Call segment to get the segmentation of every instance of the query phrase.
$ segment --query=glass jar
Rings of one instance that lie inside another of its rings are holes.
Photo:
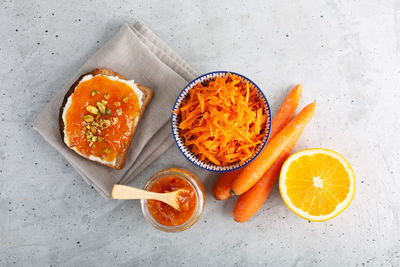
[[[166,177],[177,177],[182,179],[188,182],[191,186],[195,192],[197,200],[195,209],[192,216],[185,222],[183,224],[175,226],[170,226],[164,225],[155,220],[148,209],[147,200],[141,198],[141,206],[143,214],[146,220],[156,228],[162,231],[169,232],[180,232],[185,230],[191,227],[197,222],[201,215],[203,211],[205,204],[205,192],[204,187],[200,180],[192,173],[184,169],[178,168],[168,168],[155,173],[146,183],[143,189],[149,191],[152,187],[154,183]]]

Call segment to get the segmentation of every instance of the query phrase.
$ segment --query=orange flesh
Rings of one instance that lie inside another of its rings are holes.
[[[172,112],[181,114],[181,122],[179,126],[180,133],[184,140],[187,147],[202,160],[213,163],[218,166],[223,166],[245,161],[252,157],[257,146],[265,135],[266,115],[264,114],[263,103],[258,97],[254,88],[247,82],[243,81],[236,75],[230,74],[224,77],[218,77],[206,85],[198,84],[189,91],[188,97],[184,100],[180,109]]]
[[[197,202],[197,198],[194,190],[190,184],[185,180],[181,178],[175,177],[165,177],[155,182],[151,187],[150,191],[154,192],[163,193],[172,192],[180,189],[184,190],[179,194],[178,198],[180,210],[179,211],[175,209],[171,206],[167,204],[157,200],[148,200],[147,203],[149,211],[152,216],[155,220],[161,224],[168,226],[175,226],[183,224],[191,218],[196,208]]]
[[[127,148],[129,142],[135,119],[138,115],[140,107],[137,95],[130,86],[122,82],[110,80],[105,76],[96,76],[91,79],[80,83],[77,87],[72,95],[71,104],[67,111],[65,120],[66,134],[69,139],[70,147],[75,147],[82,154],[86,156],[95,156],[107,161],[112,161],[123,151]],[[109,115],[100,115],[98,121],[111,121],[111,126],[93,131],[87,128],[88,124],[84,121],[83,116],[90,115],[94,117],[94,121],[96,121],[96,115],[90,113],[86,108],[89,105],[96,107],[96,103],[103,100],[108,101],[106,107],[110,110]],[[87,131],[93,132],[93,136],[103,138],[102,142],[96,141],[91,145],[87,137]],[[117,109],[121,110],[122,114],[118,115]],[[120,103],[120,107],[115,105],[116,101]],[[92,95],[93,90],[99,92]],[[108,100],[106,98],[108,93]]]
[[[303,156],[292,162],[286,176],[285,184],[287,188],[287,193],[294,206],[314,216],[327,215],[333,212],[339,203],[343,202],[349,193],[350,185],[350,179],[348,173],[340,161],[328,155],[322,154],[316,154],[312,156]],[[317,187],[313,180],[316,176],[321,182],[322,187]]]

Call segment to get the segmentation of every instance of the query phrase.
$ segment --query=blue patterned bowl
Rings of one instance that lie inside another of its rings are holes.
[[[257,157],[267,143],[270,132],[271,124],[271,114],[269,104],[264,94],[256,84],[246,77],[237,73],[225,71],[215,71],[200,76],[192,81],[182,90],[174,104],[173,110],[179,109],[190,90],[198,83],[206,83],[213,80],[219,76],[223,77],[230,73],[241,78],[244,81],[248,82],[257,92],[258,97],[264,102],[264,112],[267,116],[267,120],[265,128],[265,133],[266,133],[261,142],[256,148],[253,156],[243,163],[237,163],[230,165],[222,166],[218,166],[214,164],[200,160],[196,154],[192,153],[190,149],[184,145],[184,139],[180,135],[179,125],[181,121],[180,115],[172,113],[171,118],[171,124],[172,132],[175,142],[179,149],[186,158],[198,167],[211,171],[218,172],[225,172],[239,169],[247,165]]]

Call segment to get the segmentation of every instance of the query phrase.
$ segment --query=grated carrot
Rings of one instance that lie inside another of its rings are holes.
[[[179,126],[180,134],[183,138],[187,147],[201,159],[213,163],[218,166],[223,166],[236,163],[243,162],[252,156],[256,147],[261,141],[265,133],[266,116],[263,111],[263,103],[258,97],[254,88],[247,82],[241,80],[241,78],[230,73],[224,77],[219,77],[205,85],[203,84],[198,84],[190,90],[188,96],[183,102],[181,107],[175,113],[180,115],[181,121]]]

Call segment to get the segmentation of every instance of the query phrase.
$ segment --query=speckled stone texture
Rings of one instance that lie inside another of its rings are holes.
[[[364,266],[400,266],[400,240],[399,227],[400,197],[399,165],[400,95],[400,1],[394,1],[260,1],[77,1],[33,1],[1,0],[0,8],[0,266],[110,266],[114,265],[139,266]],[[235,223],[230,215],[235,201],[215,202],[210,193],[216,176],[192,167],[174,146],[133,181],[131,185],[141,187],[149,175],[171,165],[189,167],[201,176],[207,191],[206,209],[199,222],[190,230],[177,234],[162,233],[154,229],[143,218],[138,201],[107,201],[85,183],[63,158],[31,128],[37,114],[91,54],[115,34],[122,23],[132,23],[140,19],[201,73],[217,70],[232,70],[248,76],[264,90],[274,113],[291,87],[297,83],[305,85],[301,105],[316,100],[318,104],[316,116],[307,127],[296,148],[324,147],[338,151],[348,159],[354,168],[357,178],[356,196],[348,209],[335,219],[324,223],[312,223],[298,217],[286,208],[276,187],[259,213],[246,224]]]

